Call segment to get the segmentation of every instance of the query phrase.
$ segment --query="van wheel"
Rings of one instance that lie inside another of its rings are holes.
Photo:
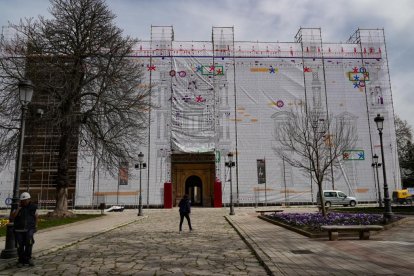
[[[331,207],[331,202],[327,201],[326,203],[325,201],[325,206],[327,207]]]
[[[355,207],[356,206],[356,202],[355,201],[351,201],[349,205],[352,207]]]

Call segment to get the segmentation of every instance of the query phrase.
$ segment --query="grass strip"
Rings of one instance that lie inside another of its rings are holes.
[[[46,229],[49,228],[68,224],[80,221],[99,217],[104,215],[98,214],[75,214],[77,215],[73,217],[57,218],[50,218],[42,215],[40,217],[39,215],[38,230]],[[6,227],[7,219],[5,218],[0,218],[2,222],[2,223],[0,227],[0,237],[5,236],[6,234]]]

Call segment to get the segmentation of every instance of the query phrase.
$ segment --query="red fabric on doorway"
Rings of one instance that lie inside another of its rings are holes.
[[[173,202],[172,197],[173,199],[172,192],[172,183],[170,182],[165,182],[164,185],[164,208],[173,208]]]
[[[217,179],[214,184],[214,208],[221,208],[222,206],[222,185],[221,181]]]

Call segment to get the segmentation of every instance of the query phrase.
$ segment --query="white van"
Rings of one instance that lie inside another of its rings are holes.
[[[329,207],[332,205],[338,205],[349,206],[353,207],[357,205],[357,199],[354,197],[347,196],[346,194],[341,191],[335,190],[323,190],[323,193],[325,202],[325,206]],[[318,193],[317,202],[319,205],[320,203],[319,194]]]

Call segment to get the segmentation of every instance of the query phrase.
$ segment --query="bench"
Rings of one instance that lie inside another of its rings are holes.
[[[257,210],[256,213],[260,213],[260,215],[264,215],[266,213],[274,213],[283,212],[283,210],[278,209],[276,210]]]
[[[326,225],[321,227],[322,230],[327,230],[329,235],[329,240],[331,241],[338,240],[338,236],[339,232],[359,232],[359,239],[365,240],[369,240],[370,235],[370,231],[376,231],[383,230],[384,226],[374,225]]]

